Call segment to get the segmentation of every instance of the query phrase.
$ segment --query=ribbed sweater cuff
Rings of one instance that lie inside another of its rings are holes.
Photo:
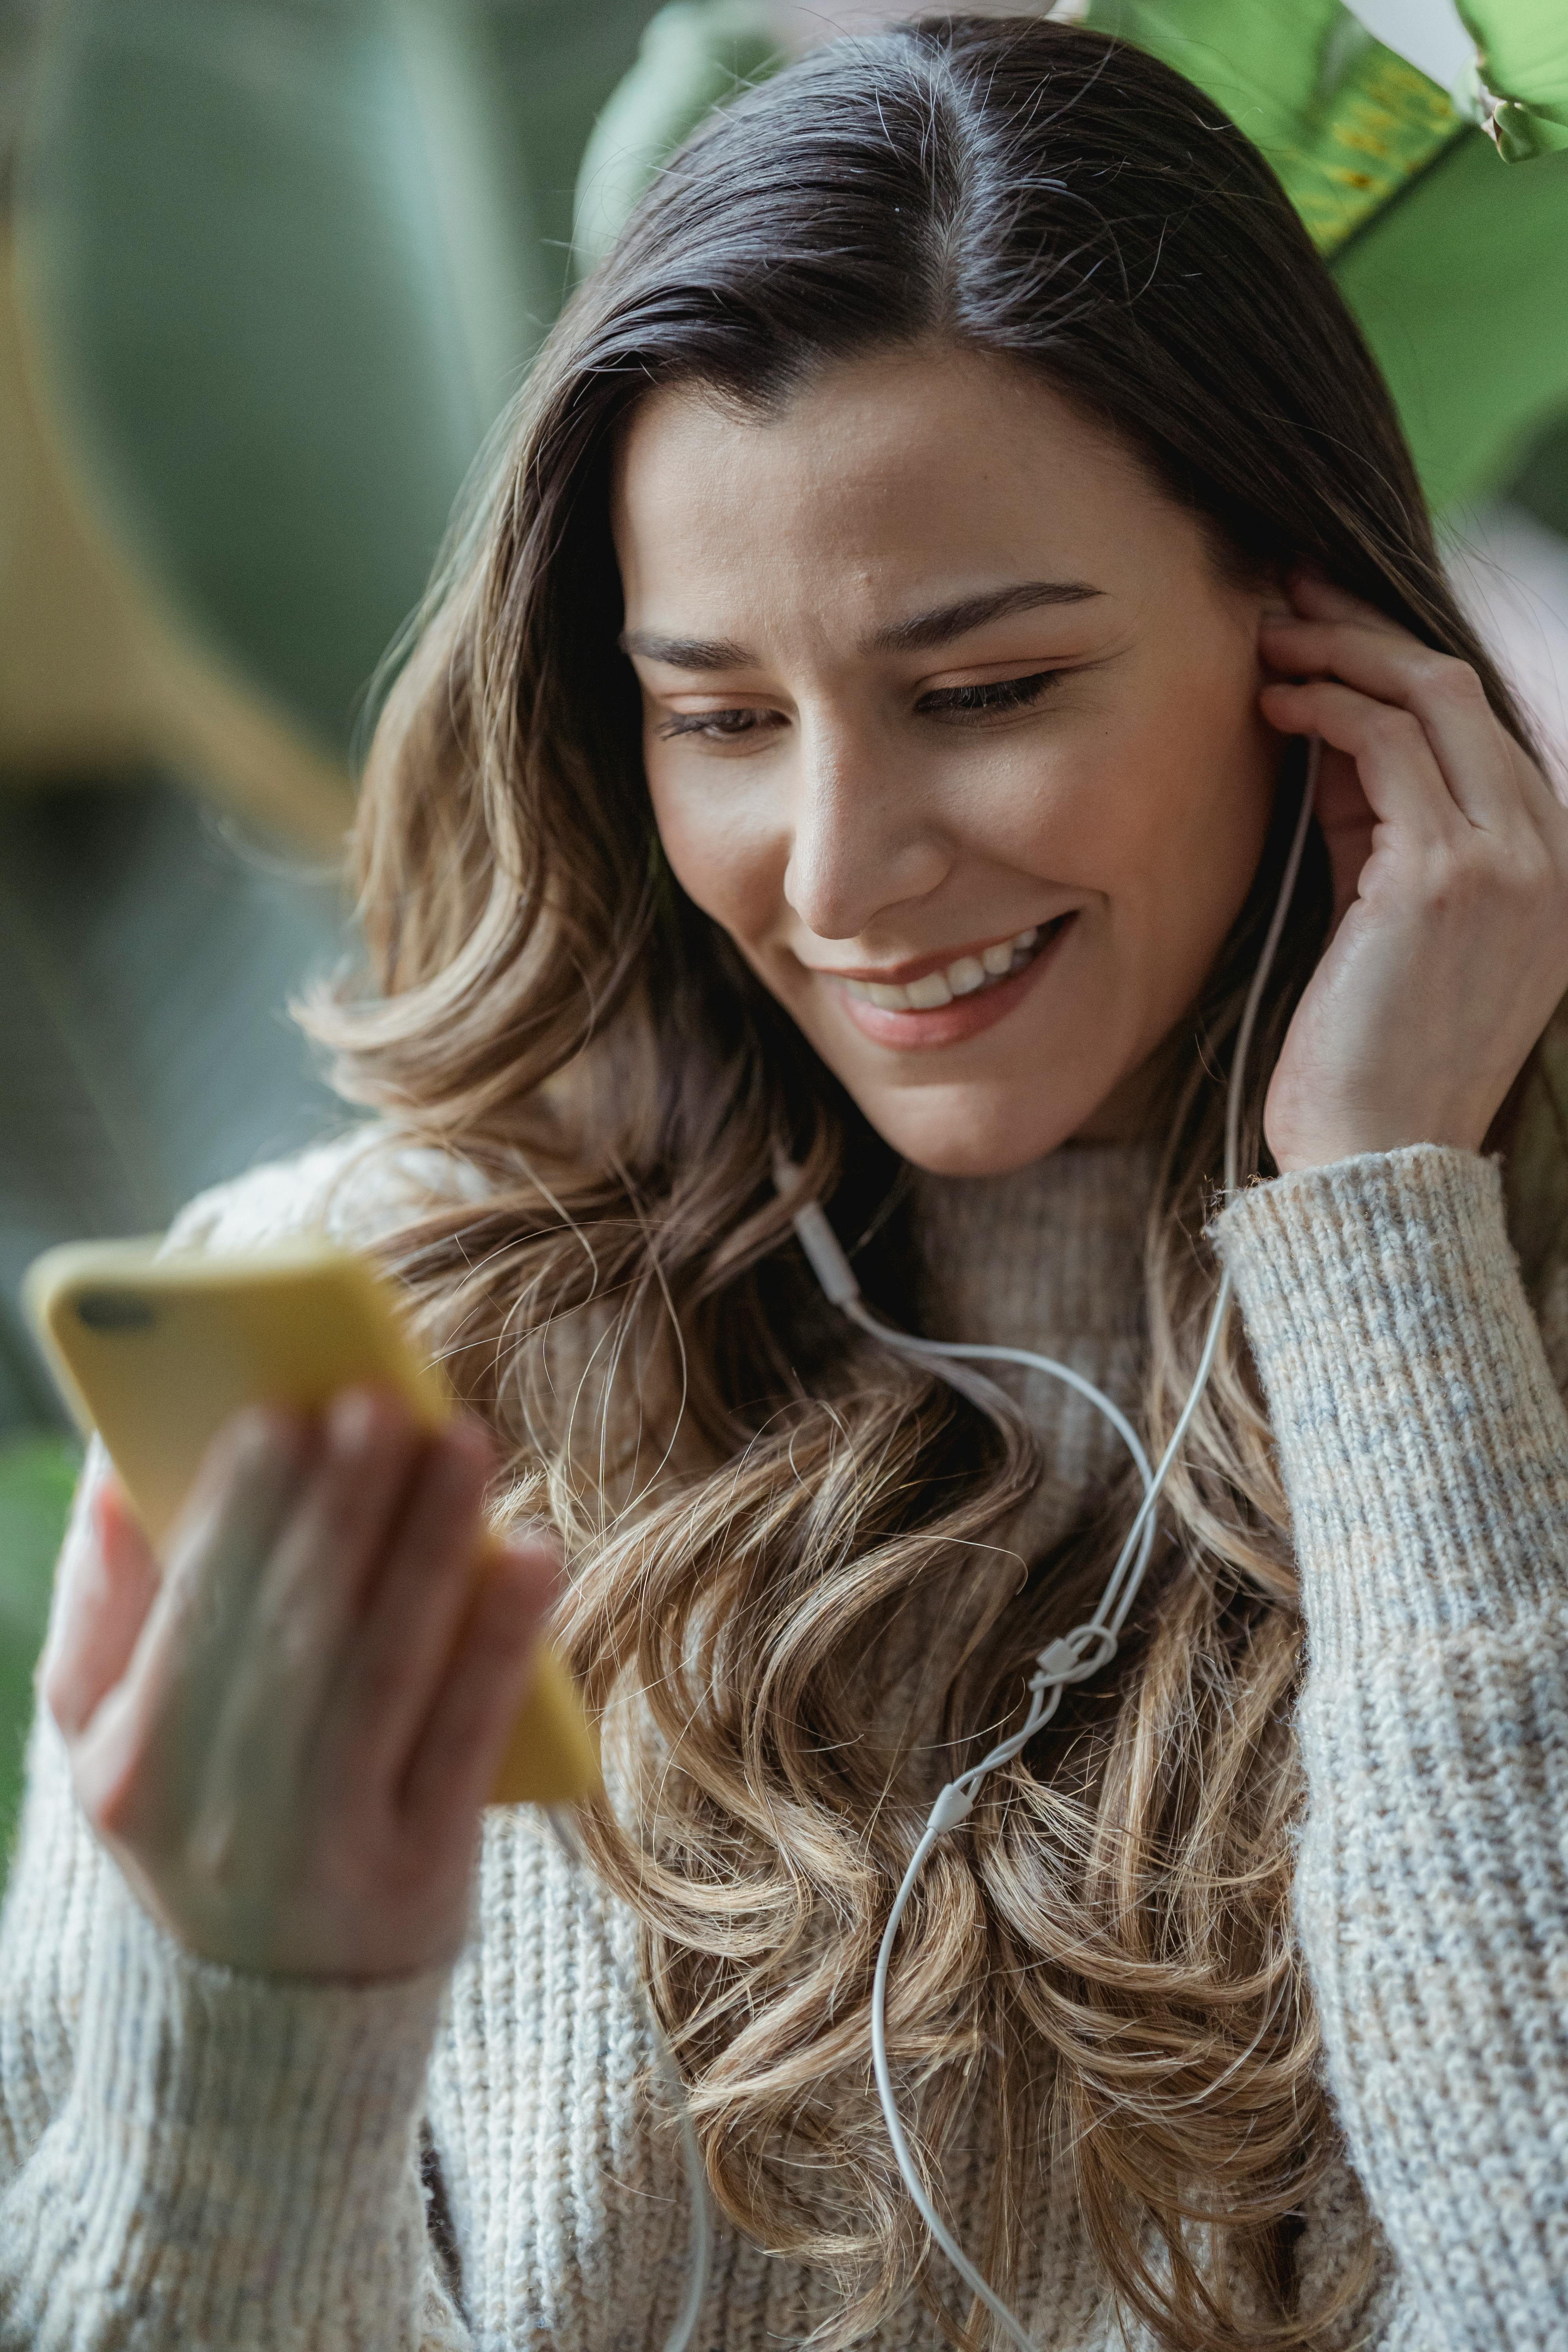
[[[1292,1521],[1312,1648],[1320,1664],[1412,1631],[1505,1622],[1568,1597],[1568,1423],[1507,1234],[1500,1163],[1453,1148],[1422,1144],[1296,1172],[1247,1190],[1210,1228],[1235,1286],[1269,1405]]]
[[[31,2216],[40,2284],[54,2264],[89,2284],[115,2278],[117,2299],[153,2310],[180,2343],[310,2342],[362,2338],[355,2316],[413,2307],[426,2238],[413,2151],[426,2068],[450,1971],[444,1968],[367,1986],[289,1982],[195,1959],[161,1931],[119,1883],[97,1920],[71,2096],[52,2127],[48,2168],[59,2194]],[[51,2204],[57,2214],[60,2243],[49,2247]]]

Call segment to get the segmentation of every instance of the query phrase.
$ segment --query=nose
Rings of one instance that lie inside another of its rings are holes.
[[[927,895],[940,886],[952,868],[953,853],[937,812],[893,746],[879,740],[874,730],[803,727],[791,846],[784,881],[784,898],[804,924],[821,940],[847,940],[865,935],[879,914]]]

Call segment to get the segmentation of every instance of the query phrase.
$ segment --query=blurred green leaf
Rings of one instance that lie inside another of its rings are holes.
[[[1568,541],[1568,415],[1534,446],[1510,488],[1510,495],[1522,504],[1541,521]]]
[[[585,146],[578,173],[574,251],[578,269],[585,271],[605,257],[657,171],[710,112],[784,63],[775,18],[763,0],[671,0],[652,17],[642,37],[637,59],[602,110]]]
[[[1432,505],[1440,511],[1490,495],[1507,481],[1532,441],[1568,408],[1568,152],[1547,154],[1518,166],[1502,163],[1480,131],[1465,132],[1405,194],[1335,257],[1334,276],[1385,374]]]
[[[579,0],[568,8],[556,0],[478,0],[485,46],[494,64],[499,115],[513,143],[514,167],[523,180],[535,231],[550,316],[570,289],[574,190],[581,159],[597,117],[637,58],[640,37],[652,12],[650,0]]]
[[[121,541],[180,608],[332,744],[346,744],[362,688],[423,588],[465,469],[542,329],[548,299],[521,181],[509,164],[475,11],[458,0],[58,0],[42,36],[21,162],[17,218],[26,307],[46,383],[73,453]]]
[[[346,940],[338,890],[239,842],[172,784],[0,792],[0,1423],[39,1421],[53,1410],[50,1391],[22,1330],[15,1297],[21,1270],[36,1252],[61,1239],[158,1231],[194,1192],[342,1127],[348,1115],[314,1074],[303,1038],[287,1019],[285,1001],[310,967],[334,961]]]
[[[1447,92],[1372,36],[1337,0],[1089,0],[1086,21],[1163,58],[1210,94],[1264,152],[1322,252],[1331,254],[1375,218],[1464,127]]]
[[[0,1443],[0,1875],[9,1864],[23,1782],[23,1756],[34,1704],[32,1675],[46,1630],[54,1570],[80,1461],[80,1449],[72,1442],[47,1433],[32,1433]]]

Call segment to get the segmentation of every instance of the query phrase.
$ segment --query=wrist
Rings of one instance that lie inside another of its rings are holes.
[[[1277,1139],[1265,1126],[1265,1139],[1279,1176],[1298,1174],[1354,1160],[1426,1146],[1479,1155],[1487,1132],[1485,1124],[1477,1129],[1470,1121],[1376,1119],[1367,1118],[1329,1124],[1307,1132],[1280,1134]]]
[[[69,2090],[47,2137],[47,2191],[33,2233],[32,2263],[38,2280],[132,2278],[157,2341],[198,2343],[315,2341],[328,2314],[357,2341],[381,2340],[373,2315],[413,2304],[426,2242],[412,2162],[428,2062],[447,1990],[444,1970],[363,1989],[297,1985],[192,1958],[145,1915],[107,1856],[100,1853],[88,1916],[91,1924]]]
[[[1411,1629],[1513,1621],[1564,1598],[1559,1534],[1568,1514],[1568,1425],[1507,1232],[1499,1161],[1455,1148],[1418,1145],[1291,1173],[1241,1192],[1210,1225],[1212,1239],[1231,1275],[1269,1408],[1307,1610],[1320,1662],[1346,1662],[1371,1643],[1406,1639]]]

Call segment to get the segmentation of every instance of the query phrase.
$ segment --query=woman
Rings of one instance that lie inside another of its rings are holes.
[[[1162,1503],[1161,1543],[1122,1643],[931,1857],[898,1935],[887,2024],[900,2106],[958,2235],[1041,2347],[1546,2347],[1568,2327],[1564,1576],[1568,1557],[1568,1295],[1550,1023],[1568,984],[1568,826],[1501,683],[1455,608],[1386,397],[1322,269],[1261,160],[1185,83],[1130,50],[1052,24],[952,19],[829,48],[738,104],[674,163],[534,371],[499,475],[379,724],[358,844],[375,989],[313,1010],[371,1129],[197,1203],[179,1238],[231,1247],[312,1223],[380,1250],[479,1425],[424,1444],[377,1398],[347,1397],[318,1435],[260,1416],[218,1444],[161,1592],[111,1486],[91,1478],[63,1564],[5,1948],[5,2342],[82,2345],[658,2346],[681,2297],[688,2217],[631,1973],[642,1967],[682,2071],[722,2219],[700,2344],[938,2345],[971,2325],[900,2183],[869,2081],[868,1988],[882,1927],[934,1792],[1018,1714],[1028,1662],[1101,1591],[1137,1491],[1087,1405],[1028,1376],[990,1413],[838,1318],[811,1279],[773,1171],[792,1158],[886,1318],[941,1337],[1045,1347],[1121,1395],[1154,1453],[1187,1396],[1221,1259],[1240,1302]],[[582,1817],[595,1873],[575,1875],[531,1814],[479,1811],[552,1573],[543,1509],[569,1565],[555,1631],[603,1724],[612,1801]],[[1292,834],[1307,735],[1324,743],[1314,828],[1252,1049],[1240,1137],[1257,1183],[1219,1202],[1226,1068]],[[484,1493],[518,1533],[481,1621],[465,1580]]]

